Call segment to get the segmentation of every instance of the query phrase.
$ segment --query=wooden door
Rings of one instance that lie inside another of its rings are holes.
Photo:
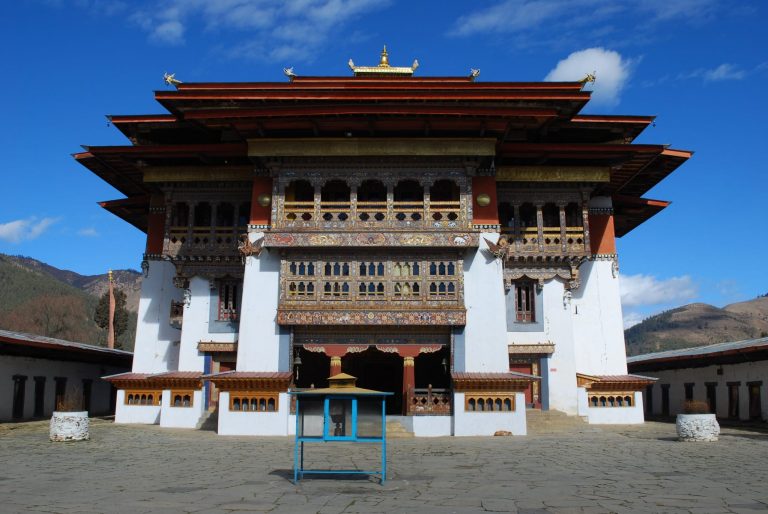
[[[511,363],[509,368],[511,372],[515,372],[527,374],[533,374],[533,363],[524,363],[518,362],[516,363]],[[525,400],[526,406],[534,406],[533,391],[532,384],[528,384],[530,385],[524,390],[525,396]]]

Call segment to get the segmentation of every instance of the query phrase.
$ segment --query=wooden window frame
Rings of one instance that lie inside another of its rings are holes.
[[[242,295],[242,281],[234,279],[225,279],[218,282],[218,294],[217,321],[222,321],[233,322],[239,320],[240,308],[240,299]]]
[[[194,394],[195,390],[179,389],[172,389],[170,392],[170,407],[175,408],[190,408],[194,406]],[[175,405],[175,399],[178,395],[181,399],[181,405]],[[189,404],[187,405],[184,404],[184,398],[189,395]]]
[[[124,390],[124,404],[128,406],[140,406],[144,407],[151,406],[161,406],[162,398],[162,390]],[[145,403],[144,404],[138,403],[129,403],[129,398],[138,395],[140,398],[142,394],[148,396],[153,395],[152,403],[149,404]]]
[[[531,281],[515,281],[513,290],[515,310],[515,323],[536,323],[536,318],[535,308],[536,298],[535,284]]]
[[[515,394],[506,392],[475,392],[471,393],[465,393],[464,404],[464,408],[465,412],[478,413],[507,413],[516,412]],[[491,405],[495,405],[498,399],[500,400],[503,406],[505,401],[510,400],[510,410],[503,410],[489,409],[478,410],[477,406],[481,400],[485,404],[489,400],[491,400]],[[470,408],[474,404],[474,409]]]
[[[635,391],[596,391],[594,392],[588,392],[588,396],[587,400],[589,408],[627,408],[636,407],[635,402]],[[597,402],[593,402],[593,399],[597,399]],[[603,399],[605,399],[605,404],[603,404]]]
[[[279,392],[267,391],[261,392],[255,391],[229,391],[229,411],[234,412],[275,413],[279,411]],[[242,404],[243,400],[247,400],[250,405],[256,399],[257,410],[242,410]],[[274,401],[274,410],[269,410],[269,402]],[[240,408],[234,409],[235,399],[239,402]],[[265,408],[261,410],[262,401]]]

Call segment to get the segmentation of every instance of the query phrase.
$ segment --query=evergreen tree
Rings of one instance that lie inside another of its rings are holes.
[[[126,308],[126,295],[121,289],[114,288],[115,304],[114,327],[116,340],[121,334],[125,332],[128,326],[129,313]],[[109,291],[107,290],[100,298],[98,303],[95,309],[94,320],[99,327],[103,329],[108,329],[109,325]]]

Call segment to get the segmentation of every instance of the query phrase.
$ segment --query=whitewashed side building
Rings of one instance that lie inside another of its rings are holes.
[[[687,399],[707,402],[712,413],[723,419],[750,421],[768,421],[768,337],[748,340],[722,343],[706,346],[659,352],[635,356],[627,358],[630,371],[656,378],[656,383],[648,385],[645,394],[645,413],[650,416],[672,416],[682,413]]]
[[[107,415],[113,413],[115,408],[115,392],[111,384],[101,378],[105,375],[121,373],[131,369],[132,356],[130,352],[24,333],[0,330],[0,411],[0,422],[47,418],[67,399],[72,399],[92,415]]]
[[[526,434],[526,409],[554,409],[598,423],[642,423],[641,391],[652,379],[627,375],[615,241],[668,205],[641,196],[691,156],[689,152],[632,143],[653,117],[580,115],[591,94],[579,83],[478,82],[472,77],[414,77],[412,68],[391,67],[385,52],[378,66],[353,68],[353,77],[292,77],[285,83],[183,84],[155,95],[169,114],[110,117],[133,144],[122,147],[89,147],[75,159],[127,195],[102,206],[148,233],[133,372],[109,379],[120,390],[116,421],[193,428],[215,411],[220,435],[288,435],[293,429],[289,388],[326,387],[328,377],[343,372],[356,376],[359,387],[395,393],[387,401],[388,415],[417,435],[492,435],[498,431]]]

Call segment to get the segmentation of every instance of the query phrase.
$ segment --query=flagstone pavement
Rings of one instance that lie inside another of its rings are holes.
[[[75,443],[49,443],[45,422],[0,425],[0,513],[180,512],[211,513],[269,512],[281,513],[384,512],[431,513],[435,512],[600,513],[666,512],[671,513],[754,513],[768,509],[768,434],[725,428],[717,443],[677,443],[673,424],[647,423],[642,426],[604,427],[586,426],[575,433],[518,437],[468,438],[394,439],[389,442],[387,482],[383,485],[368,477],[307,478],[295,486],[292,482],[292,438],[223,437],[211,432],[120,425],[92,419],[91,441]],[[315,444],[308,448],[307,465],[364,468],[376,467],[376,447],[344,444]]]

